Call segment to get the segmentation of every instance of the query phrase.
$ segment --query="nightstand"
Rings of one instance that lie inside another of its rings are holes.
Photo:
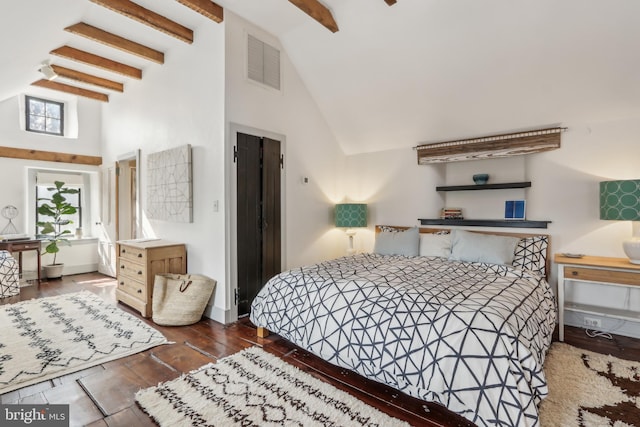
[[[565,305],[564,294],[566,285],[577,286],[581,283],[593,283],[605,286],[612,286],[632,288],[640,288],[640,265],[631,264],[627,258],[616,258],[592,256],[586,256],[579,258],[568,257],[557,253],[554,258],[558,268],[558,286],[559,340],[564,342],[564,310],[599,315],[605,317],[627,320],[640,321],[640,311],[617,309],[592,305],[571,303]]]

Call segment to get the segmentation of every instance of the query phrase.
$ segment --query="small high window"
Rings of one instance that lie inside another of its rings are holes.
[[[64,136],[64,103],[28,96],[25,96],[26,106],[25,110],[26,116],[26,130],[41,133],[59,136]]]

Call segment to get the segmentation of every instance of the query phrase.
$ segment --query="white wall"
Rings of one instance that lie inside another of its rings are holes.
[[[76,103],[78,115],[76,138],[59,137],[28,132],[20,129],[19,96],[0,102],[0,146],[94,156],[100,156],[100,135],[101,127],[99,102],[68,96],[58,92],[34,87],[27,90],[26,94],[64,102]],[[20,233],[34,234],[35,228],[32,219],[27,213],[33,203],[29,198],[28,168],[89,172],[97,178],[97,167],[91,166],[6,158],[0,158],[0,182],[3,183],[0,192],[0,208],[11,204],[19,209],[19,215],[13,222]],[[66,264],[63,274],[72,274],[95,271],[97,264],[97,245],[92,241],[80,243],[71,247],[61,246],[58,261]],[[24,252],[23,261],[25,271],[36,270],[37,261],[35,252]],[[95,193],[91,203],[91,214],[95,215],[99,205],[99,197]],[[0,218],[0,231],[6,226],[4,218]],[[85,233],[91,234],[90,226],[85,228]],[[43,263],[48,263],[45,255]],[[69,116],[68,120],[73,121]]]
[[[369,231],[363,237],[362,250],[371,250],[374,242],[372,224],[418,225],[417,218],[436,218],[444,204],[460,204],[470,218],[502,218],[504,201],[513,198],[523,198],[527,200],[526,211],[527,219],[552,221],[548,228],[536,230],[551,235],[552,253],[571,252],[602,256],[625,257],[621,242],[631,235],[631,223],[605,221],[599,220],[598,181],[613,179],[640,179],[638,164],[640,149],[636,136],[640,134],[640,116],[611,121],[584,123],[563,123],[569,129],[562,134],[562,147],[557,150],[521,157],[453,163],[446,165],[417,166],[415,150],[408,149],[349,156],[349,195],[370,204]],[[636,309],[640,306],[640,290],[621,291],[589,285],[581,284],[568,292],[567,298],[572,301],[619,308]],[[525,180],[532,182],[532,187],[524,190],[462,192],[438,194],[435,190],[436,185],[472,184],[471,175],[484,171],[491,175],[490,182]],[[639,337],[638,323],[604,319],[603,327],[616,333]],[[566,323],[582,326],[582,317],[569,313]],[[500,231],[536,232],[531,229],[494,229]],[[551,273],[551,285],[556,286],[555,264]]]
[[[224,132],[224,26],[203,18],[194,29],[195,39],[193,45],[181,44],[171,49],[162,66],[154,65],[145,69],[142,81],[128,84],[123,95],[112,95],[110,103],[103,108],[103,163],[113,163],[118,157],[137,149],[141,149],[140,176],[140,201],[143,207],[143,237],[154,237],[187,244],[187,272],[209,276],[219,282],[208,313],[217,320],[224,321],[226,293],[225,248],[225,223],[224,210],[214,211],[214,201],[224,201],[224,171],[225,167]],[[146,204],[147,158],[149,154],[184,145],[192,144],[193,206],[193,223],[179,223],[147,219],[144,213]]]
[[[418,223],[417,218],[438,218],[444,199],[434,189],[436,185],[445,185],[445,166],[418,167],[416,152],[410,148],[405,149],[392,150],[348,156],[347,161],[348,166],[347,194],[351,200],[368,203],[368,226],[366,230],[358,228],[354,243],[356,252],[367,252],[372,250],[375,236],[374,229],[375,225],[399,225],[412,226]],[[345,248],[348,242],[343,236]]]
[[[333,204],[344,199],[344,190],[341,181],[344,170],[344,156],[327,124],[277,39],[227,10],[225,14],[226,33],[226,118],[228,129],[227,140],[229,154],[235,142],[234,129],[243,128],[253,130],[257,136],[283,137],[284,168],[283,172],[284,190],[283,228],[284,268],[298,266],[337,256],[343,253],[335,241],[340,235],[333,225]],[[248,33],[281,50],[282,91],[277,91],[264,87],[246,79],[246,37]],[[236,169],[229,155],[227,163],[229,187],[226,200],[232,234],[235,230],[234,187]],[[235,245],[230,245],[230,270],[235,271]],[[303,177],[308,177],[309,183],[303,184]],[[235,240],[233,233],[230,242]]]

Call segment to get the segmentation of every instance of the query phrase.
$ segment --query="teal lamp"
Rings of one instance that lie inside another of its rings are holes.
[[[353,228],[363,227],[367,226],[367,204],[346,203],[344,204],[337,204],[335,207],[335,226],[337,227],[346,228],[346,233],[349,237],[349,243],[348,254],[351,255],[355,252],[353,243],[353,239],[356,232]]]
[[[619,180],[617,181],[610,181],[600,182],[600,219],[607,220],[617,220],[632,221],[632,228],[633,232],[631,238],[623,242],[623,247],[625,252],[631,263],[636,264],[640,264],[640,180]]]

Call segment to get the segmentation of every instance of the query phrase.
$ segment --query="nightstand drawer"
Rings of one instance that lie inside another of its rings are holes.
[[[146,283],[146,265],[142,264],[138,264],[122,258],[118,260],[118,275],[123,275],[133,279],[141,281]]]
[[[640,286],[640,274],[630,272],[607,270],[602,270],[590,268],[582,268],[580,267],[564,266],[564,277],[568,280],[579,280],[599,282]]]
[[[118,280],[118,285],[117,289],[130,295],[142,300],[147,300],[147,287],[146,282],[139,282],[135,280],[125,277],[120,277]]]

